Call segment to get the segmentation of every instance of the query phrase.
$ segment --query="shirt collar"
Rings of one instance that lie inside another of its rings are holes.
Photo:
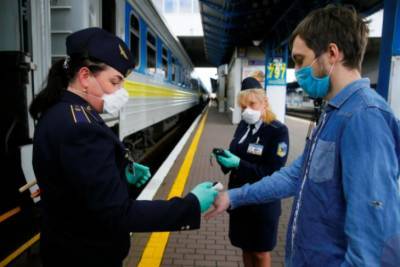
[[[328,106],[330,106],[339,109],[347,99],[349,99],[354,93],[363,88],[370,88],[370,80],[367,78],[363,78],[352,82],[345,87],[333,98],[328,102]]]
[[[257,132],[263,123],[263,122],[261,119],[255,123],[254,126],[253,133]],[[248,125],[248,130],[250,127],[250,125]]]

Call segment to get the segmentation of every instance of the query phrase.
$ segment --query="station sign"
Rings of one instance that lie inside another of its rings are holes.
[[[262,59],[247,59],[249,60],[244,60],[242,72],[242,80],[248,77],[252,77],[259,81],[261,85],[264,85],[265,79],[265,61]]]
[[[266,67],[267,79],[267,85],[286,85],[286,76],[287,64],[282,57],[275,57],[270,59],[270,61]]]

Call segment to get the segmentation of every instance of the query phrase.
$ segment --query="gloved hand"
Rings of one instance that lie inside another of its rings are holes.
[[[240,162],[240,158],[237,156],[233,154],[228,150],[224,150],[224,155],[217,156],[217,160],[219,164],[220,164],[224,167],[229,168],[236,168],[239,166]]]
[[[149,167],[140,164],[135,162],[135,163],[131,164],[134,166],[127,166],[125,170],[125,172],[128,183],[135,185],[138,188],[145,184],[149,179],[151,175]],[[133,167],[134,171],[130,171]]]
[[[208,210],[213,203],[218,194],[217,190],[213,188],[213,183],[211,182],[204,182],[202,183],[197,185],[191,192],[192,193],[196,196],[200,204],[200,208],[201,212],[202,213]]]

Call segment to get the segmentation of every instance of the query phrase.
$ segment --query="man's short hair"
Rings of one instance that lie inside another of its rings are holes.
[[[326,7],[314,10],[303,19],[293,32],[290,39],[290,44],[292,47],[294,39],[298,36],[305,41],[306,45],[313,50],[317,57],[324,53],[327,49],[330,43],[335,43],[344,56],[343,65],[351,69],[356,69],[361,70],[361,66],[368,40],[368,22],[364,20],[353,8],[337,5],[328,5]]]

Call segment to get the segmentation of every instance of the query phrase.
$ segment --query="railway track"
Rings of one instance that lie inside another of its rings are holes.
[[[314,118],[314,111],[313,109],[295,108],[287,108],[286,110],[286,114],[290,116],[291,116],[304,119],[311,120]]]

